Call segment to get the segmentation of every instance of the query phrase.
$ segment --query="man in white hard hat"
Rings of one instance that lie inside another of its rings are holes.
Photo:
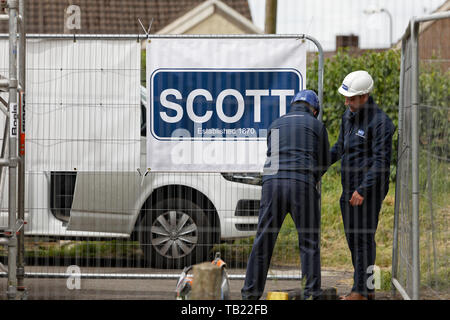
[[[370,74],[365,71],[359,70],[351,73],[346,76],[338,92],[345,97],[345,104],[348,108],[343,115],[338,141],[331,149],[331,157],[332,163],[341,160],[341,179],[343,190],[340,200],[340,204],[346,237],[351,254],[354,271],[354,282],[351,292],[347,295],[340,298],[344,300],[359,300],[374,299],[374,288],[372,275],[374,268],[376,251],[375,234],[382,202],[388,192],[389,184],[392,138],[395,128],[388,116],[379,108],[370,95],[374,83]]]

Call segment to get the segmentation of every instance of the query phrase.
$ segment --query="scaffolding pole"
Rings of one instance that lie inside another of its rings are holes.
[[[3,232],[4,238],[0,239],[0,245],[6,245],[8,248],[8,264],[7,271],[8,277],[6,294],[8,299],[12,300],[17,298],[18,281],[17,272],[18,272],[17,265],[18,251],[21,255],[21,260],[23,263],[23,217],[17,217],[17,210],[19,205],[23,212],[24,204],[24,197],[19,195],[17,189],[18,181],[24,181],[24,168],[22,163],[22,173],[18,172],[18,167],[21,162],[18,152],[18,138],[22,120],[21,107],[18,103],[18,88],[21,87],[24,91],[25,61],[25,44],[24,16],[25,0],[7,0],[8,14],[4,14],[0,15],[0,21],[9,21],[9,70],[8,79],[1,79],[0,86],[8,91],[7,114],[0,166],[8,166],[8,228]],[[20,70],[18,73],[18,46],[20,50]],[[19,247],[18,240],[18,234],[21,234],[22,240]],[[5,159],[5,152],[7,146],[9,156]],[[24,195],[24,184],[21,184],[22,192]],[[20,27],[20,34],[18,40],[18,33]],[[22,175],[21,180],[18,179],[21,173]]]
[[[17,256],[17,237],[14,231],[17,217],[17,188],[17,166],[12,163],[13,159],[17,159],[17,95],[18,91],[17,62],[17,55],[18,7],[18,0],[8,0],[9,16],[9,106],[9,118],[10,122],[9,147],[9,155],[10,165],[8,170],[9,174],[8,211],[9,212],[8,219],[9,230],[8,231],[9,240],[8,249],[8,276],[7,295],[8,299],[15,299],[17,292],[17,278],[16,274]]]
[[[24,211],[25,195],[25,99],[26,77],[26,51],[25,22],[26,0],[19,0],[19,14],[21,18],[19,26],[19,85],[20,89],[19,96],[19,112],[18,116],[19,120],[19,128],[18,133],[19,139],[19,154],[18,156],[20,160],[18,166],[18,219],[25,221]],[[25,251],[24,242],[24,227],[19,231],[18,238],[17,276],[17,287],[19,291],[25,291],[24,278],[25,273],[24,256]]]

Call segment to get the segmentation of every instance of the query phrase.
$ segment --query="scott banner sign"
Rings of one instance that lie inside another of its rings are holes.
[[[175,39],[152,39],[147,46],[147,124],[147,164],[151,171],[228,172],[261,172],[265,161],[268,128],[273,121],[287,112],[292,98],[296,92],[304,88],[305,84],[306,54],[305,45],[295,39],[240,39],[236,38],[202,39],[173,38]]]

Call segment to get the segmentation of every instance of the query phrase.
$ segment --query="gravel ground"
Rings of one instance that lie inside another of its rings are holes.
[[[42,279],[34,278],[25,278],[28,300],[156,300],[171,300],[175,298],[174,291],[178,279],[80,279],[80,289],[67,289],[67,279],[49,278]],[[322,287],[335,287],[339,295],[348,293],[352,284],[352,273],[348,271],[328,270],[322,270]],[[179,275],[180,271],[172,270],[167,271],[163,270],[138,268],[81,268],[81,273],[120,273],[124,274],[139,273],[167,273]],[[300,280],[268,280],[266,284],[266,293],[262,296],[264,300],[268,291],[289,290],[300,288]],[[66,267],[26,267],[26,273],[65,273]],[[243,285],[243,280],[230,280],[231,300],[241,300],[240,291]],[[0,281],[0,299],[6,299],[6,293],[7,279],[3,277]],[[377,300],[392,300],[390,292],[377,292]],[[292,275],[293,271],[283,270],[271,270],[271,273]],[[245,274],[245,269],[232,269],[229,274]]]

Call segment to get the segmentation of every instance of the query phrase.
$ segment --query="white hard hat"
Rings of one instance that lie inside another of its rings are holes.
[[[362,70],[358,70],[350,73],[345,77],[341,86],[338,90],[339,93],[347,97],[352,97],[357,95],[361,95],[365,94],[370,93],[373,87],[373,80],[368,72]]]

